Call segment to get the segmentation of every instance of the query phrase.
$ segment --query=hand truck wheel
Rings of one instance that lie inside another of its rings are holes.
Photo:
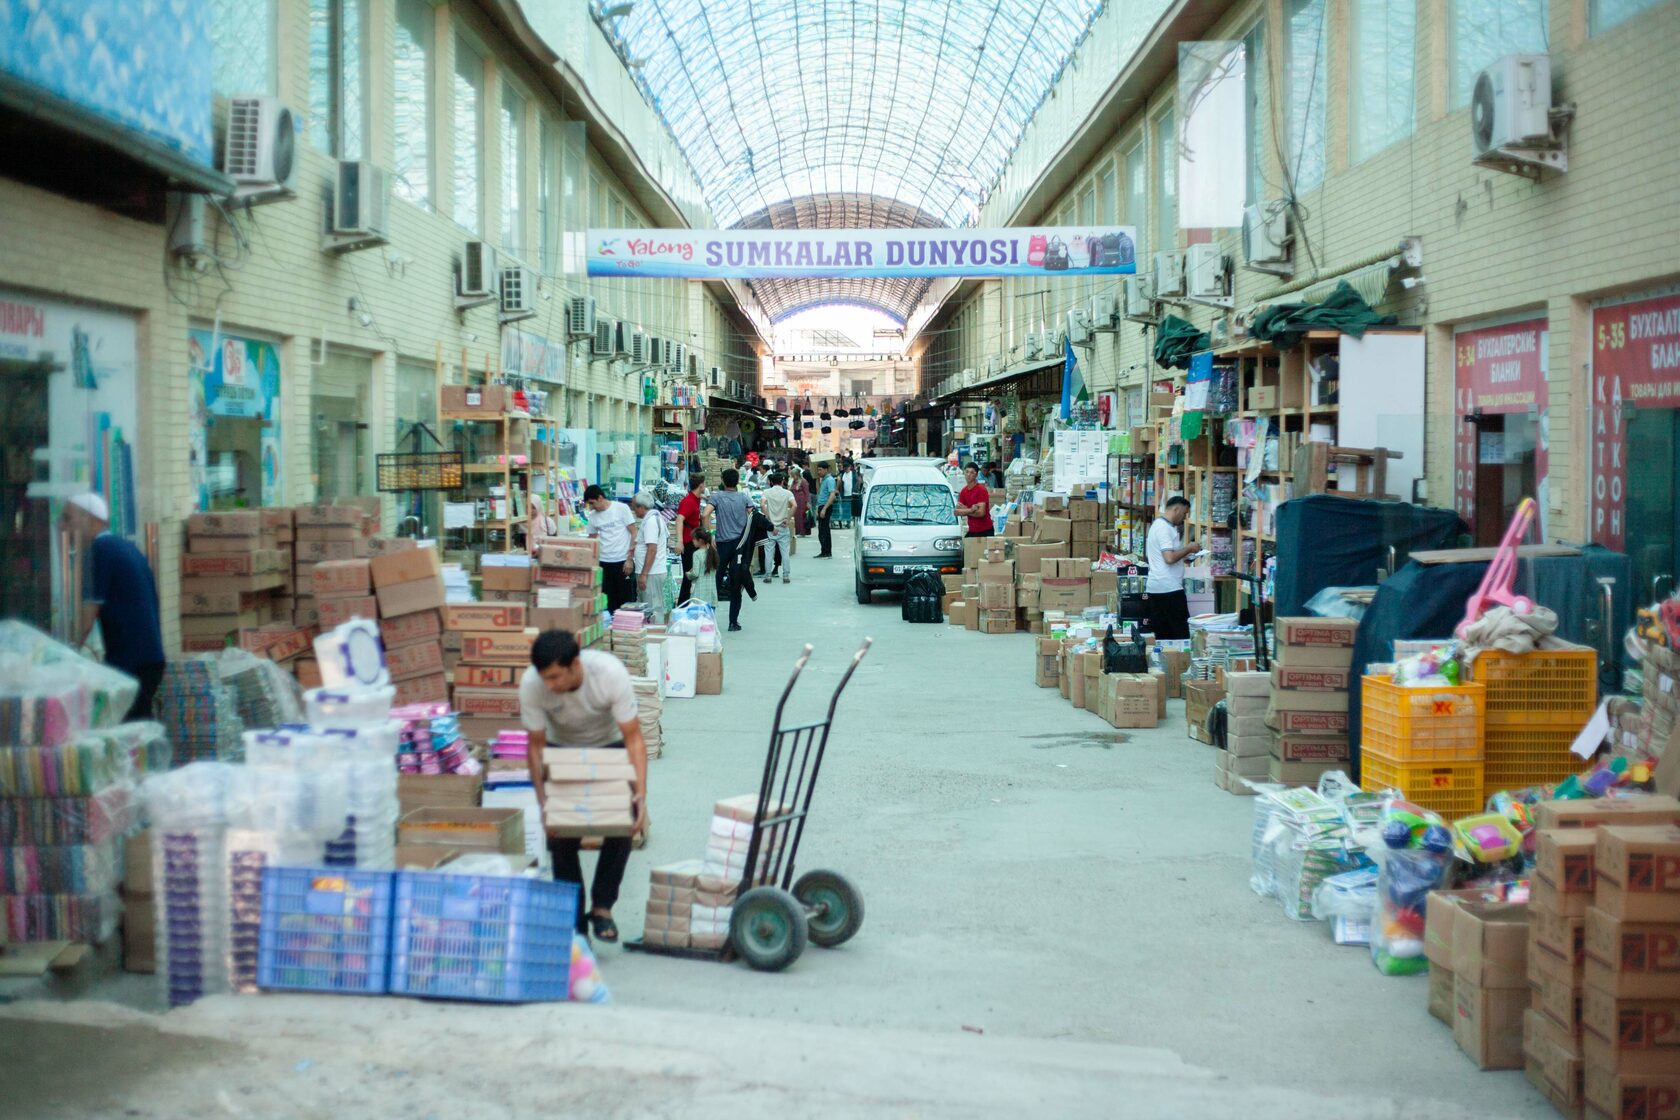
[[[793,887],[793,895],[807,910],[808,937],[811,943],[824,948],[837,947],[852,938],[858,931],[864,919],[864,904],[860,893],[850,881],[838,872],[823,870],[813,870],[801,875]]]
[[[808,925],[805,909],[792,894],[778,887],[755,887],[736,900],[731,917],[730,940],[735,952],[753,968],[762,971],[781,971],[801,955],[808,941]]]

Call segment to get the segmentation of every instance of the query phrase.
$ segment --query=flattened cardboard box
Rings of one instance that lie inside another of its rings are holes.
[[[477,604],[447,604],[444,608],[444,625],[446,629],[464,631],[524,631],[527,627],[527,607],[513,603]]]
[[[1579,931],[1583,944],[1583,952],[1593,973],[1592,984],[1601,990],[1620,996],[1642,995],[1680,1000],[1680,928],[1673,923],[1622,921],[1596,907],[1591,907]]]
[[[1598,832],[1595,905],[1614,917],[1628,921],[1680,923],[1680,827],[1653,825],[1632,827],[1605,827]]]

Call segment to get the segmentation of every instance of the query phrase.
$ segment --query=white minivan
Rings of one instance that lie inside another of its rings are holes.
[[[961,573],[965,527],[955,512],[955,496],[942,471],[927,463],[901,464],[881,460],[869,475],[864,493],[862,512],[855,525],[855,586],[858,603],[870,603],[873,591],[880,588],[901,588],[913,572],[927,570],[943,575]]]

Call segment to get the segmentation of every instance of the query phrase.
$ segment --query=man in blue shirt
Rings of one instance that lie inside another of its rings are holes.
[[[828,462],[824,461],[815,465],[820,482],[817,495],[817,510],[819,545],[819,552],[816,558],[832,558],[832,542],[831,519],[834,505],[838,496],[838,487]]]
[[[63,511],[62,522],[87,560],[84,576],[81,632],[83,645],[98,621],[107,664],[137,679],[140,688],[126,719],[152,719],[152,704],[165,668],[156,584],[146,558],[133,543],[109,531],[109,514],[105,499],[91,492],[71,498]]]

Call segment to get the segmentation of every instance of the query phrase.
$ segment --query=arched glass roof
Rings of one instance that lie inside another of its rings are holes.
[[[823,199],[798,217],[841,227],[850,199],[885,200],[919,216],[913,224],[958,227],[972,224],[1030,120],[1104,0],[636,0],[609,22],[637,76],[692,166],[719,227],[734,227],[795,200]],[[878,304],[902,318],[911,310],[899,296],[884,295]],[[849,298],[836,283],[833,298]]]

